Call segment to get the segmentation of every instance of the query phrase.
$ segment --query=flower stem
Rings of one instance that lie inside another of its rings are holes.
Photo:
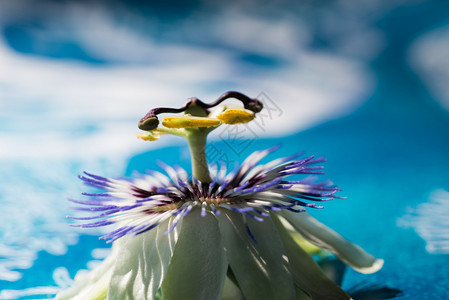
[[[206,154],[205,149],[206,151],[207,130],[202,130],[199,128],[190,131],[187,137],[188,144],[191,155],[192,170],[193,176],[198,180],[203,183],[210,183],[211,179],[207,163]]]

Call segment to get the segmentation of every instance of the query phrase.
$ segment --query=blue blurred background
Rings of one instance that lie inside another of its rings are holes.
[[[267,109],[253,122],[236,130],[220,129],[212,136],[207,155],[210,160],[241,161],[254,150],[281,144],[281,148],[272,158],[300,151],[327,157],[326,175],[339,185],[347,199],[326,203],[325,208],[312,212],[317,218],[378,257],[385,259],[385,267],[376,274],[362,275],[348,269],[342,287],[349,289],[362,283],[393,287],[404,291],[400,299],[446,299],[449,292],[449,123],[449,1],[265,1],[190,2],[90,1],[0,1],[0,299],[31,299],[51,297],[59,288],[67,286],[77,271],[92,266],[107,254],[108,245],[98,239],[100,231],[82,231],[69,227],[66,215],[71,214],[67,197],[77,198],[83,187],[75,176],[84,171],[116,177],[157,168],[155,158],[189,168],[188,151],[181,139],[164,137],[154,144],[135,139],[137,121],[151,108],[159,106],[181,106],[188,97],[197,97],[209,103],[227,90],[236,90],[261,99]]]

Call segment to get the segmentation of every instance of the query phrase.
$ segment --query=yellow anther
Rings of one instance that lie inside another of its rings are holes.
[[[252,111],[242,108],[237,108],[231,107],[233,108],[228,108],[219,114],[217,115],[217,119],[221,120],[223,123],[228,124],[240,124],[247,123],[251,121],[255,118],[255,113]]]
[[[142,140],[149,141],[155,141],[159,139],[160,138],[160,134],[157,132],[152,131],[148,131],[146,132],[142,132],[144,133],[137,134],[137,138],[144,139]]]
[[[221,124],[220,120],[219,120],[212,118],[203,117],[189,116],[179,116],[174,117],[167,117],[162,120],[162,123],[165,127],[170,128],[186,128],[207,127],[217,126]]]

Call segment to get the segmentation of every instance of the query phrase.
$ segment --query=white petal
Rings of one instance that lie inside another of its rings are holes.
[[[199,300],[203,299],[208,300],[219,299],[225,280],[228,264],[225,255],[218,226],[217,221],[211,213],[207,213],[206,216],[202,217],[199,208],[194,208],[183,220],[183,224],[178,241],[176,245],[172,260],[162,286],[162,292],[164,300],[192,299]]]
[[[350,296],[344,292],[341,288],[326,276],[313,258],[300,247],[297,244],[290,235],[279,220],[275,217],[272,217],[278,229],[284,245],[286,249],[289,261],[296,285],[302,290],[308,293],[312,299],[332,299],[336,300],[341,299],[350,299]],[[300,296],[300,290],[296,296]]]
[[[356,271],[367,274],[376,272],[382,268],[383,264],[383,259],[378,259],[366,252],[360,247],[350,242],[331,229],[327,227],[305,212],[297,213],[283,210],[280,214],[287,219],[296,230],[313,244],[321,248],[328,250],[333,253],[345,263],[352,267]]]
[[[154,299],[154,296],[161,285],[168,268],[178,237],[178,232],[182,226],[180,222],[170,234],[165,234],[170,228],[174,218],[171,217],[159,225],[155,228],[136,236],[126,236],[118,240],[121,244],[121,250],[118,254],[117,259],[109,287],[108,294],[108,299]]]
[[[271,219],[267,217],[262,223],[248,218],[248,225],[252,234],[256,240],[257,244],[250,238],[249,234],[245,228],[242,215],[224,209],[220,209],[221,214],[217,218],[219,221],[220,231],[222,235],[228,260],[241,289],[247,299],[294,299],[295,293],[292,277],[288,265],[286,254],[278,233]]]

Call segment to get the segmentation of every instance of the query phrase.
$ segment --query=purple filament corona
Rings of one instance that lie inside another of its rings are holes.
[[[301,207],[322,208],[313,202],[333,200],[340,197],[333,195],[340,190],[329,181],[316,182],[311,176],[300,179],[294,178],[288,181],[286,177],[301,175],[321,174],[322,167],[315,164],[323,162],[324,158],[309,157],[295,160],[301,153],[262,164],[259,162],[266,156],[274,151],[279,147],[274,147],[266,150],[253,152],[242,164],[237,166],[228,174],[226,164],[210,164],[209,168],[212,181],[208,183],[201,182],[194,178],[190,178],[185,170],[177,166],[173,167],[162,163],[160,165],[167,175],[154,171],[131,180],[106,178],[85,172],[80,178],[87,185],[102,189],[105,192],[95,193],[83,193],[87,200],[69,200],[79,205],[74,209],[95,213],[91,216],[69,217],[78,220],[96,220],[91,223],[77,224],[71,225],[86,228],[110,225],[115,223],[120,227],[101,237],[111,242],[128,234],[136,235],[150,230],[169,218],[174,217],[169,232],[173,230],[182,218],[189,214],[194,207],[199,207],[203,217],[209,211],[218,216],[221,208],[241,214],[245,221],[247,217],[260,221],[269,216],[270,211],[276,212],[287,210],[300,213],[305,210]]]

